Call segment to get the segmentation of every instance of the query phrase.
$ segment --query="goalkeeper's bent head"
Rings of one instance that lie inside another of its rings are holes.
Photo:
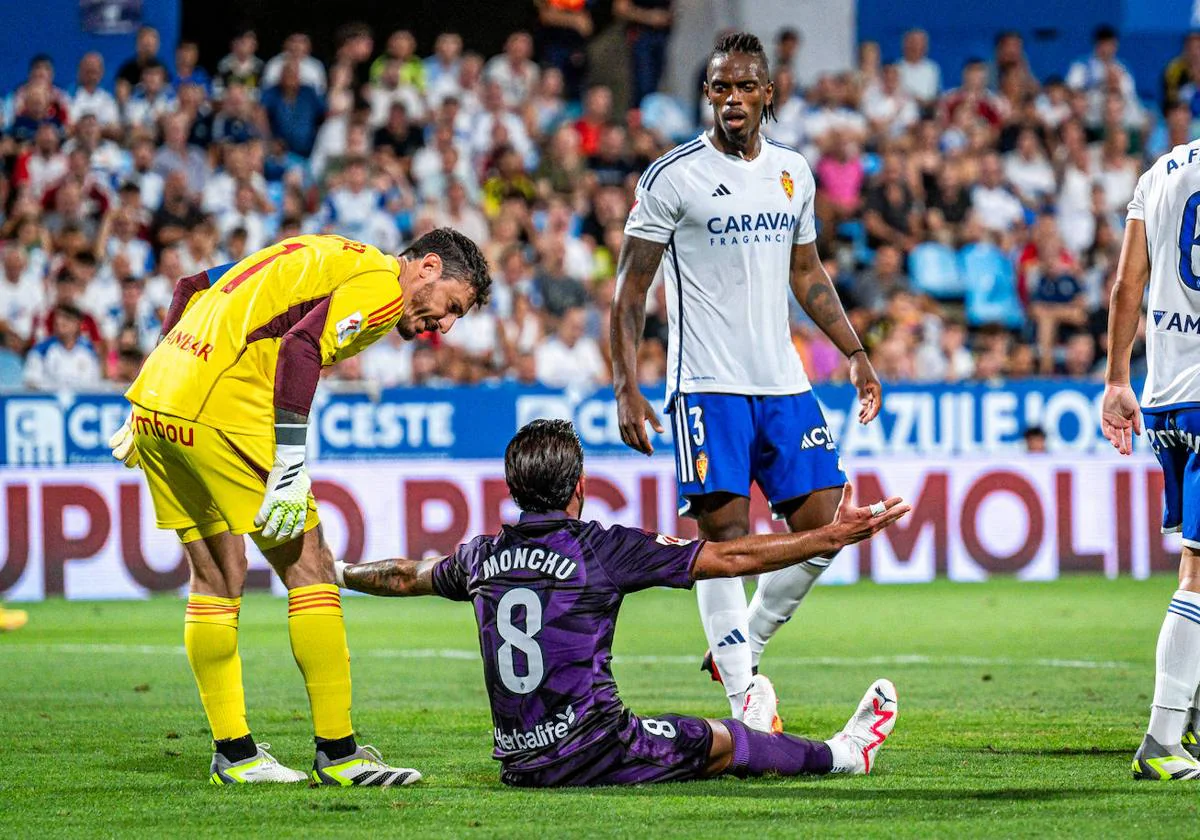
[[[404,338],[411,339],[424,332],[437,330],[444,333],[473,306],[485,306],[489,300],[491,280],[486,260],[478,247],[471,239],[450,228],[438,228],[422,236],[398,256],[406,262],[400,281],[405,290],[405,311],[396,327]]]

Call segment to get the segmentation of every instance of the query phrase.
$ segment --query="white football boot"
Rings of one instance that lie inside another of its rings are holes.
[[[895,685],[887,679],[879,679],[872,684],[863,697],[854,714],[843,729],[826,742],[830,747],[833,754],[833,773],[868,774],[873,769],[877,752],[892,732],[898,713],[898,699]]]
[[[214,753],[211,765],[210,784],[217,785],[247,783],[290,783],[308,781],[308,775],[282,765],[267,751],[271,746],[267,743],[256,744],[258,752],[252,757],[234,763],[218,752]]]
[[[765,675],[757,674],[752,679],[746,691],[741,720],[748,728],[770,734],[783,732],[783,723],[777,711],[778,699],[772,683]]]
[[[317,750],[311,777],[314,783],[322,785],[353,786],[397,786],[413,784],[423,777],[416,769],[391,767],[384,762],[378,750],[370,745],[359,746],[356,752],[345,758],[334,760],[327,757],[321,750]]]

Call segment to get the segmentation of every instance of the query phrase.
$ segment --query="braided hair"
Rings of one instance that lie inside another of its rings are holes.
[[[769,83],[770,79],[769,63],[764,46],[758,37],[751,33],[742,31],[725,34],[718,39],[710,56],[710,62],[714,58],[735,53],[739,53],[751,56],[761,61]],[[764,104],[760,124],[764,123],[775,119],[774,104]]]

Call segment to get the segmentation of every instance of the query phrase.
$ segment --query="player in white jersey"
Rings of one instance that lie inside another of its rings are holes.
[[[701,535],[710,540],[729,540],[748,534],[750,482],[757,482],[777,514],[793,532],[819,527],[833,520],[844,479],[836,447],[791,340],[788,318],[789,288],[812,319],[850,360],[850,376],[861,398],[860,422],[869,422],[879,412],[881,385],[820,261],[815,244],[814,180],[806,160],[796,151],[761,136],[760,122],[770,118],[773,92],[764,48],[754,35],[739,33],[723,37],[710,58],[704,90],[714,115],[714,129],[660,157],[641,177],[618,264],[618,286],[612,309],[613,373],[623,441],[646,455],[652,451],[645,423],[663,431],[653,408],[638,388],[637,351],[643,331],[647,293],[661,264],[668,287],[668,410],[674,434],[681,511],[697,518]],[[704,581],[696,588],[709,650],[704,667],[723,682],[735,718],[741,713],[764,646],[777,629],[788,620],[832,557],[818,559],[762,577],[749,608],[742,580]]]
[[[1200,779],[1200,746],[1197,742],[1197,691],[1200,684],[1200,252],[1200,140],[1173,148],[1141,176],[1129,205],[1124,241],[1111,302],[1108,331],[1109,352],[1101,421],[1105,436],[1123,456],[1132,452],[1132,436],[1141,432],[1143,416],[1149,442],[1163,469],[1165,502],[1162,526],[1163,533],[1181,532],[1183,542],[1178,590],[1174,593],[1158,638],[1155,687],[1148,730],[1131,766],[1136,779]],[[1146,341],[1148,370],[1140,405],[1131,387],[1129,361],[1148,282]]]

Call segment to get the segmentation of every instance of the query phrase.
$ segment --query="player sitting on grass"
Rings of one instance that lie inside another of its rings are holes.
[[[387,766],[372,748],[358,746],[352,730],[349,658],[339,591],[334,584],[332,553],[323,539],[305,465],[307,418],[322,368],[356,354],[396,329],[407,340],[430,330],[448,331],[473,305],[486,303],[491,280],[478,246],[458,232],[438,228],[418,240],[397,258],[363,243],[336,236],[301,236],[287,239],[239,261],[179,280],[160,341],[126,395],[134,407],[130,420],[111,441],[115,458],[144,470],[160,528],[176,529],[190,564],[191,581],[184,626],[184,643],[216,744],[210,775],[212,783],[305,781],[306,774],[282,766],[251,738],[246,716],[237,627],[247,565],[243,535],[249,533],[288,589],[288,625],[292,651],[307,689],[317,744],[311,779],[322,784],[387,786],[417,781],[419,772]]]
[[[522,428],[506,447],[505,472],[510,494],[522,512],[518,525],[505,526],[498,536],[479,536],[446,558],[423,560],[394,559],[356,565],[335,564],[338,582],[350,589],[383,596],[437,595],[474,604],[494,725],[494,757],[502,763],[502,781],[514,786],[539,787],[644,783],[705,778],[726,773],[742,776],[871,772],[876,754],[895,724],[898,696],[890,680],[873,682],[844,729],[824,743],[769,731],[776,712],[774,690],[766,679],[748,702],[742,720],[711,720],[673,715],[640,718],[622,705],[610,668],[610,648],[623,595],[655,586],[690,588],[696,580],[761,574],[832,552],[872,536],[910,511],[898,497],[866,507],[853,507],[848,483],[833,521],[808,532],[745,537],[723,542],[687,541],[620,526],[606,527],[579,519],[586,498],[582,448],[569,421],[538,419]]]

